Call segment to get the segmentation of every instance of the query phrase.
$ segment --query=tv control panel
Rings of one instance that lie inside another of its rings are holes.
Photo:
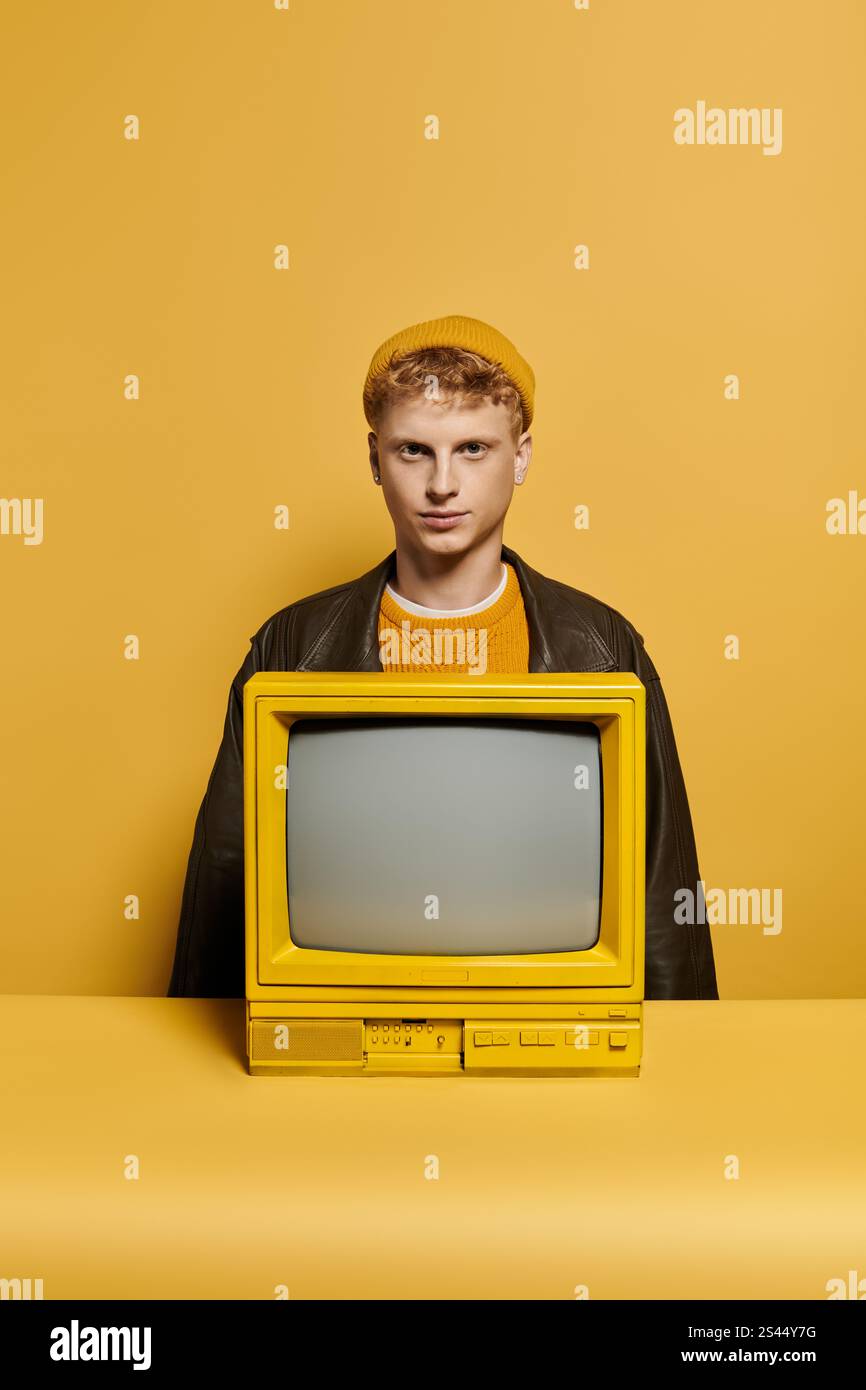
[[[483,1018],[388,1017],[342,1018],[248,1016],[248,1053],[250,1074],[426,1075],[457,1074],[518,1075],[639,1075],[642,1046],[642,1005],[596,1005],[576,1010],[569,1017]]]

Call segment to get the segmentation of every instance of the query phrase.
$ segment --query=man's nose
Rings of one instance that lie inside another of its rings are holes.
[[[450,455],[437,455],[428,482],[428,491],[436,495],[449,495],[457,490],[456,477],[451,462]]]

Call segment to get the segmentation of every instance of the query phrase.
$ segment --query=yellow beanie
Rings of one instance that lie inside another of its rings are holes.
[[[372,379],[387,369],[393,357],[415,350],[432,347],[458,347],[475,353],[501,366],[516,386],[521,400],[524,429],[528,429],[533,417],[535,381],[533,370],[510,341],[495,328],[475,318],[453,315],[423,322],[400,331],[382,343],[373,355],[364,385],[364,411],[369,424],[374,427],[367,405],[367,390]]]

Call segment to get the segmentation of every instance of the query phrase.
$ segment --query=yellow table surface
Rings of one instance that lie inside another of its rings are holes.
[[[866,1000],[648,1002],[640,1079],[250,1077],[244,1068],[242,1002],[180,999],[1,995],[0,1278],[42,1278],[44,1298],[273,1299],[282,1284],[295,1299],[428,1298],[573,1299],[579,1285],[594,1299],[827,1298],[828,1279],[866,1278]],[[140,1161],[137,1181],[123,1176],[129,1154]],[[731,1154],[739,1161],[739,1179],[725,1180]],[[439,1179],[424,1177],[437,1157]]]

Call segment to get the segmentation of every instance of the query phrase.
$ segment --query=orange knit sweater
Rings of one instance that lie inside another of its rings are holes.
[[[528,627],[520,588],[515,569],[508,564],[506,585],[500,597],[484,609],[468,615],[433,617],[413,613],[403,608],[384,590],[382,597],[378,622],[379,656],[384,671],[401,673],[443,671],[454,673],[482,674],[487,671],[516,673],[528,671],[529,649]]]

